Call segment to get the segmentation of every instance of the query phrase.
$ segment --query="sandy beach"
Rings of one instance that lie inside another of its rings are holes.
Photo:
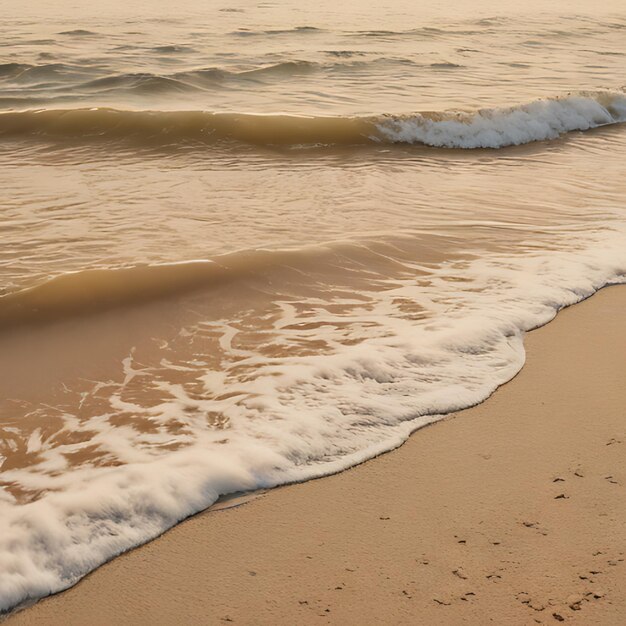
[[[626,613],[626,527],[625,384],[626,287],[612,287],[559,314],[556,320],[526,336],[527,363],[521,373],[484,403],[417,432],[403,447],[339,475],[277,489],[239,506],[197,515],[150,543],[109,562],[68,591],[49,598],[9,618],[7,624],[269,624],[419,624],[522,624],[566,622],[581,624],[623,624]]]
[[[3,624],[168,626],[174,624],[498,625],[564,622],[626,626],[626,350],[626,176],[626,88],[624,84],[626,5],[623,0],[526,0],[344,2],[289,0],[278,2],[4,0],[0,36],[0,189],[0,620]]]

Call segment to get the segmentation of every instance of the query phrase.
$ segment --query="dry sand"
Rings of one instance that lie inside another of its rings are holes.
[[[8,619],[8,624],[251,624],[524,624],[565,622],[609,625],[626,623],[626,319],[626,288],[615,286],[560,314],[555,322],[527,336],[528,362],[522,373],[483,404],[416,433],[402,448],[339,475],[275,490],[243,506],[197,515],[150,544],[120,557],[93,573],[71,590],[48,599]]]

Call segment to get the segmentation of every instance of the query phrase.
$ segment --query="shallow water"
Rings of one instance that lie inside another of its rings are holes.
[[[399,1],[373,7],[360,2],[329,3],[177,3],[116,3],[88,7],[41,1],[9,4],[0,8],[0,175],[1,199],[0,308],[0,611],[67,587],[111,556],[149,539],[223,495],[331,473],[398,445],[416,428],[483,400],[524,365],[523,333],[626,273],[626,224],[624,207],[626,15],[620,3],[475,3],[421,7]]]

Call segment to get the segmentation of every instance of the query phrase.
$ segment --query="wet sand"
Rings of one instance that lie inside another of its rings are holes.
[[[112,561],[66,592],[47,599],[8,619],[7,624],[253,624],[418,624],[522,624],[566,622],[582,624],[623,624],[626,614],[626,384],[626,314],[626,287],[607,288],[587,301],[560,313],[554,322],[526,337],[527,363],[521,373],[482,404],[418,432],[401,448],[339,475],[278,489],[240,506],[201,514],[179,525],[159,539]]]

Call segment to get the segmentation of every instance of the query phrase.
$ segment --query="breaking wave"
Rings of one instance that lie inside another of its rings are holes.
[[[484,109],[469,112],[459,111],[428,112],[403,115],[348,117],[237,114],[200,111],[151,111],[119,110],[108,108],[34,110],[0,113],[0,138],[33,137],[50,141],[76,140],[87,143],[111,140],[153,145],[192,144],[213,144],[220,141],[232,141],[255,145],[298,147],[302,146],[390,144],[419,144],[432,147],[466,149],[505,147],[555,139],[570,132],[583,131],[626,121],[626,93],[604,91],[577,93],[509,107]]]

